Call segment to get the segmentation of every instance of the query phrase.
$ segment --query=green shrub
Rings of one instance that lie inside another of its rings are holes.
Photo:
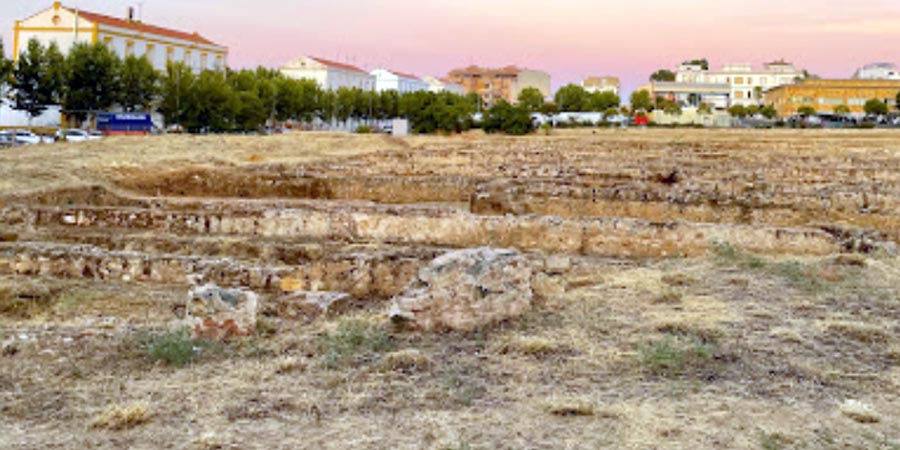
[[[325,363],[328,368],[335,368],[357,362],[375,359],[381,353],[392,350],[394,345],[389,335],[382,327],[365,320],[347,320],[340,323],[335,330],[326,332],[319,336],[319,351],[323,355]]]
[[[373,130],[370,126],[365,125],[361,125],[357,127],[355,132],[358,134],[371,134]]]
[[[169,365],[182,367],[194,362],[199,357],[202,350],[210,345],[209,343],[193,339],[188,329],[184,328],[178,330],[144,335],[139,338],[139,345],[146,357],[153,362],[162,361]]]
[[[665,376],[679,376],[684,375],[693,370],[699,370],[710,364],[713,360],[715,345],[692,336],[667,336],[663,339],[651,342],[639,347],[639,360],[642,367],[651,374]]]
[[[531,115],[527,109],[501,101],[485,113],[483,119],[482,126],[485,132],[490,133],[500,132],[511,135],[524,135],[529,133],[534,130],[534,123],[532,122]]]

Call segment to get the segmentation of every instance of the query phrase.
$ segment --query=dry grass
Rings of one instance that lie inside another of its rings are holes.
[[[562,398],[550,401],[546,406],[546,410],[551,414],[557,416],[564,417],[593,416],[595,413],[595,408],[592,402],[582,399]]]
[[[147,402],[141,401],[118,405],[111,405],[102,413],[94,418],[89,425],[93,428],[106,429],[115,431],[133,428],[148,423],[152,417],[150,413],[150,408]]]
[[[472,333],[401,333],[384,326],[385,303],[374,299],[345,315],[310,322],[263,316],[258,336],[230,345],[214,358],[196,358],[194,345],[178,336],[154,342],[174,344],[162,354],[188,356],[185,364],[148,363],[148,346],[135,348],[135,338],[167,327],[187,288],[107,279],[92,281],[43,277],[0,277],[0,342],[14,350],[0,356],[0,435],[6,448],[223,448],[395,449],[593,448],[866,449],[898,449],[900,435],[900,259],[882,254],[766,257],[723,247],[710,256],[659,261],[575,256],[571,270],[552,277],[551,302],[525,316]],[[591,177],[590,148],[605,148],[626,182],[639,182],[648,161],[684,163],[688,157],[735,163],[789,159],[809,178],[823,165],[846,167],[856,161],[890,160],[898,141],[895,133],[606,130],[597,132],[569,131],[520,139],[478,136],[392,138],[319,134],[266,137],[166,137],[35,148],[25,155],[0,154],[0,194],[88,184],[108,185],[125,171],[210,167],[254,167],[285,164],[287,174],[303,162],[327,161],[332,169],[353,177],[379,165],[380,174],[455,177],[476,174],[490,179],[509,169],[517,179],[553,178],[542,170],[578,171]],[[188,257],[201,251],[238,260],[263,261],[260,237],[185,236],[179,236],[173,252]],[[287,248],[316,247],[309,257],[321,260],[348,243],[284,241]],[[543,166],[534,164],[535,154],[579,153],[586,159]],[[16,241],[68,239],[52,227],[42,233],[16,229]],[[353,251],[377,253],[393,243],[353,243]],[[267,291],[261,298],[264,311],[274,305]],[[350,267],[333,277],[356,276]],[[861,399],[857,406],[834,399]]]

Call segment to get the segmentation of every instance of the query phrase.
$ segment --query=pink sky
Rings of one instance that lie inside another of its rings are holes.
[[[261,65],[276,67],[295,56],[306,54],[353,63],[369,69],[384,66],[421,75],[443,75],[453,68],[468,65],[517,65],[544,70],[552,75],[554,87],[592,75],[619,75],[626,92],[645,82],[650,72],[661,67],[671,68],[687,58],[707,57],[715,67],[727,62],[759,63],[781,57],[825,77],[848,77],[861,64],[879,61],[900,62],[900,0],[554,0],[445,1],[441,0],[311,0],[299,1],[277,0],[142,0],[143,19],[147,22],[202,34],[230,48],[229,62],[234,68]],[[26,17],[53,1],[3,0],[0,28],[7,53],[11,52],[13,20]],[[139,1],[79,0],[76,5],[89,11],[123,16],[128,5],[138,5]]]

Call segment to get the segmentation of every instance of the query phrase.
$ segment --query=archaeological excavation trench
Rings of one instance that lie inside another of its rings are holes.
[[[408,149],[303,165],[269,164],[110,170],[95,185],[9,196],[0,202],[0,275],[180,285],[196,279],[272,293],[287,290],[340,291],[361,299],[386,299],[398,293],[428,261],[450,249],[488,246],[521,250],[539,265],[549,255],[565,255],[587,264],[598,258],[666,258],[704,255],[714,243],[726,242],[745,251],[768,254],[819,255],[845,251],[893,250],[900,238],[900,158],[890,153],[861,159],[843,154],[813,156],[803,152],[778,151],[759,158],[752,153],[759,142],[737,150],[724,144],[641,146],[641,152],[615,145],[583,147],[528,142],[515,147],[482,148],[480,144],[455,148]]]

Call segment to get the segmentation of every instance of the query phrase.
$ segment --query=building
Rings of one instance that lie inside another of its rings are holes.
[[[401,72],[384,69],[377,69],[370,72],[371,75],[375,77],[375,90],[380,92],[392,90],[402,94],[411,92],[424,91],[429,90],[429,84],[417,76]]]
[[[589,77],[582,81],[581,85],[588,93],[605,92],[611,92],[617,95],[619,94],[620,86],[620,82],[617,77],[606,76],[602,77]]]
[[[77,43],[105,43],[120,58],[131,56],[146,57],[157,70],[164,70],[168,62],[184,62],[197,71],[206,70],[223,70],[227,64],[228,49],[207,39],[195,32],[183,32],[144,23],[134,18],[133,8],[129,8],[127,14],[121,18],[65,7],[56,1],[52,6],[24,20],[16,21],[14,31],[14,58],[24,51],[30,39],[36,39],[44,45],[55,43],[64,55]]]
[[[447,78],[452,82],[462,86],[466,93],[478,93],[487,105],[493,105],[502,100],[512,103],[516,103],[522,90],[530,87],[538,89],[547,99],[551,94],[550,75],[544,72],[520,68],[513,66],[496,69],[472,66],[451,71]]]
[[[900,70],[898,70],[897,66],[891,63],[872,63],[874,64],[869,64],[857,70],[853,76],[853,79],[876,80],[900,80]]]
[[[728,107],[734,105],[761,105],[763,101],[763,95],[767,90],[780,86],[793,83],[797,80],[805,78],[805,72],[797,69],[790,63],[781,61],[764,64],[760,70],[749,64],[727,64],[718,71],[710,71],[698,64],[692,64],[688,63],[680,65],[676,73],[676,79],[674,83],[682,86],[668,86],[664,89],[676,90],[685,95],[694,99],[706,96],[712,96],[717,100],[717,104],[709,104],[715,107]],[[727,86],[728,95],[726,101],[722,103],[722,86]],[[697,88],[697,92],[689,92],[692,86]]]
[[[871,99],[878,99],[888,104],[891,109],[896,108],[897,95],[900,91],[900,80],[874,80],[852,79],[850,80],[804,80],[795,84],[781,86],[767,91],[765,95],[765,101],[775,107],[780,117],[789,117],[796,114],[799,107],[804,106],[810,106],[819,113],[832,113],[837,106],[846,105],[853,114],[860,115],[864,114],[864,104]]]
[[[448,92],[458,95],[465,95],[465,89],[460,85],[452,82],[448,79],[444,78],[443,79],[427,76],[422,78],[428,85],[428,90],[435,93]]]
[[[316,57],[304,56],[289,62],[280,68],[281,74],[294,79],[308,79],[316,81],[321,88],[327,90],[336,90],[340,88],[357,88],[365,90],[375,90],[376,77],[366,71],[352,65],[328,60]]]
[[[732,86],[724,83],[680,82],[652,82],[646,90],[650,93],[652,99],[661,98],[689,107],[697,107],[701,104],[706,104],[712,108],[719,109],[726,109],[731,106]]]

